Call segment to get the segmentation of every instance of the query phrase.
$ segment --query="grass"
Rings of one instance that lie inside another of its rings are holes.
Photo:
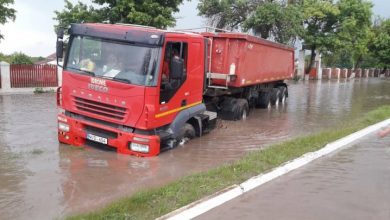
[[[253,176],[267,171],[308,152],[315,151],[321,148],[326,144],[373,124],[386,119],[390,117],[390,105],[383,106],[366,114],[361,118],[347,122],[335,129],[323,131],[319,133],[297,138],[278,144],[272,145],[265,149],[256,151],[249,153],[241,159],[233,163],[224,165],[209,171],[188,176],[180,179],[160,188],[143,191],[115,202],[100,210],[85,214],[68,217],[68,219],[153,219],[163,215],[183,206],[223,189],[229,186],[243,182]]]
[[[38,87],[34,89],[34,93],[36,94],[40,94],[45,92],[42,87]]]
[[[34,94],[50,93],[52,93],[56,91],[53,89],[47,89],[45,90],[44,88],[40,87],[36,87],[34,90]]]

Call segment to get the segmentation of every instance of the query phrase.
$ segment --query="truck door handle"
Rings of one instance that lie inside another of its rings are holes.
[[[187,105],[187,100],[185,98],[183,101],[182,99],[181,105],[182,107]]]

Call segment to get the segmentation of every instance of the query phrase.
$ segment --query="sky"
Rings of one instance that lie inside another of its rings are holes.
[[[0,26],[0,30],[5,39],[0,42],[0,52],[6,54],[10,54],[14,52],[22,52],[30,56],[41,56],[45,57],[55,52],[55,44],[56,38],[53,27],[55,23],[53,19],[55,10],[62,10],[64,6],[64,0],[15,0],[14,8],[17,10],[16,16],[16,20]],[[198,12],[196,8],[199,1],[197,0],[193,0],[189,1],[185,1],[180,7],[180,12],[175,15],[177,21],[175,29],[195,28],[204,26],[203,23],[203,19],[197,15]],[[371,0],[374,4],[373,13],[389,19],[390,15],[390,0]],[[90,3],[92,0],[80,0],[85,3]],[[77,0],[71,0],[71,2],[77,2]]]

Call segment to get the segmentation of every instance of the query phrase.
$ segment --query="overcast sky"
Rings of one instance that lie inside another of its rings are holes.
[[[55,51],[55,44],[56,38],[53,27],[55,23],[53,19],[54,15],[54,10],[61,10],[64,6],[64,0],[15,0],[15,4],[14,7],[17,11],[15,22],[10,22],[4,25],[0,26],[0,30],[5,39],[0,42],[0,52],[7,54],[15,52],[22,52],[32,56],[47,56]],[[183,5],[180,8],[180,12],[176,15],[177,19],[177,29],[200,27],[202,26],[202,19],[198,16],[196,7],[198,3],[198,0],[192,0],[191,2],[185,1]],[[374,4],[374,13],[383,17],[390,17],[390,0],[373,0]],[[89,3],[91,0],[80,0],[83,2]],[[70,0],[73,2],[77,2],[77,0]]]

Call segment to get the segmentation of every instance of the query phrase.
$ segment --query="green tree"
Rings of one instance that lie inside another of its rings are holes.
[[[235,29],[239,29],[244,21],[246,20],[248,15],[256,8],[258,1],[254,0],[200,0],[198,5],[199,15],[204,16],[208,21],[209,25],[217,28],[234,30]]]
[[[386,19],[388,20],[381,20],[376,24],[374,25],[373,30],[373,34],[369,44],[370,51],[373,57],[375,57],[377,61],[378,66],[386,68],[388,68],[390,64],[390,19]]]
[[[305,28],[301,37],[303,39],[305,48],[311,51],[310,57],[309,64],[305,72],[308,74],[310,70],[313,67],[317,50],[318,51],[325,53],[329,51],[333,51],[340,43],[336,37],[336,33],[337,27],[339,23],[339,18],[340,12],[337,6],[333,2],[332,0],[305,0],[302,5],[304,20],[304,26]]]
[[[11,58],[13,58],[9,55],[4,54],[0,52],[0,61],[5,61],[3,62],[11,63]]]
[[[33,64],[33,63],[30,57],[25,54],[21,52],[16,52],[11,55],[11,64]]]
[[[159,28],[166,28],[170,26],[174,26],[176,20],[173,15],[174,13],[179,11],[179,6],[184,0],[92,0],[93,5],[89,5],[79,2],[74,5],[67,0],[65,0],[65,8],[61,11],[55,11],[55,19],[59,22],[54,28],[62,27],[66,28],[72,23],[95,22],[122,23],[128,23],[151,26]]]
[[[256,35],[260,36],[265,39],[272,39],[281,43],[292,43],[303,30],[302,21],[302,14],[300,8],[300,1],[298,0],[283,1],[265,0],[201,0],[198,5],[199,14],[207,19],[209,24],[214,27],[232,30],[238,30],[251,31]]]
[[[322,59],[322,65],[326,67],[330,67],[349,68],[353,68],[353,61],[351,52],[347,50],[338,50],[335,52],[331,52],[323,54]]]
[[[259,35],[263,38],[267,39],[273,37],[275,41],[286,44],[292,44],[297,37],[301,35],[304,29],[302,23],[303,15],[300,9],[300,5],[296,4],[290,4],[284,5],[277,2],[265,2],[265,3],[258,5],[255,11],[244,23],[244,30],[251,30],[257,35]]]
[[[14,21],[16,17],[15,15],[16,11],[15,9],[11,8],[10,4],[11,5],[14,4],[14,0],[0,0],[0,24],[4,24],[10,20]],[[5,38],[3,36],[0,32],[0,40]]]
[[[338,3],[338,7],[340,11],[339,20],[340,18],[340,27],[339,25],[337,36],[342,43],[340,49],[346,51],[343,53],[350,53],[352,62],[352,68],[358,67],[362,64],[363,58],[369,53],[368,44],[371,33],[371,26],[372,8],[373,6],[371,2],[363,0],[340,0]]]

